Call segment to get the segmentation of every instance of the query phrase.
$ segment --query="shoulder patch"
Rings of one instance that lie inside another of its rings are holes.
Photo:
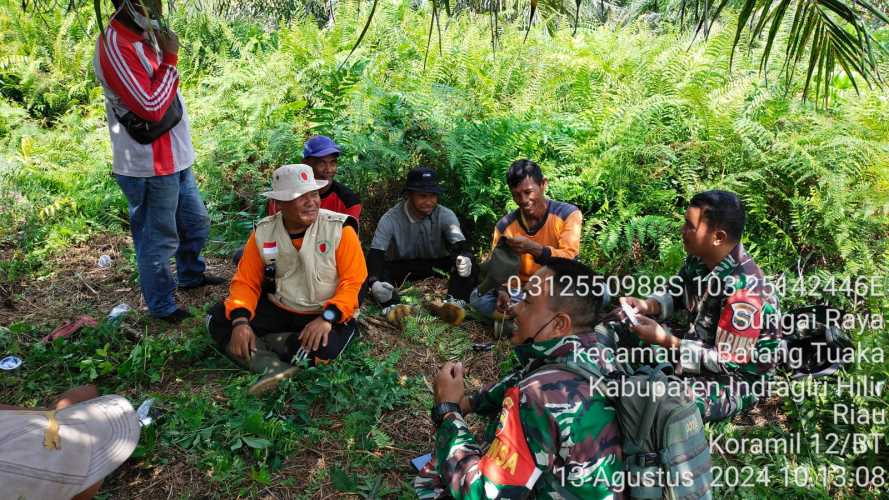
[[[277,242],[273,241],[266,241],[268,242],[263,242],[262,255],[265,259],[276,259],[278,254]]]
[[[550,200],[549,209],[549,213],[553,214],[560,218],[564,220],[574,212],[580,210],[575,205],[568,203],[561,202],[553,200]]]
[[[504,216],[500,219],[496,225],[497,230],[502,234],[503,234],[508,226],[517,220],[518,216],[517,210],[516,210]]]
[[[763,325],[763,305],[761,297],[756,293],[752,293],[746,288],[735,292],[726,299],[718,324],[716,339],[716,348],[722,360],[742,364],[747,362],[758,338]]]
[[[541,474],[526,441],[520,418],[520,396],[518,387],[508,389],[503,400],[499,423],[495,438],[479,463],[479,469],[486,478],[500,486],[516,486],[531,489]]]

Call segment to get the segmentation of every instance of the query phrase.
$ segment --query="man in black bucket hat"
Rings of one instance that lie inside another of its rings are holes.
[[[396,288],[407,279],[414,280],[435,276],[435,268],[449,273],[448,296],[444,302],[427,304],[432,311],[449,323],[458,324],[464,319],[466,302],[477,280],[477,271],[459,222],[453,211],[438,203],[442,191],[435,170],[419,166],[409,172],[404,190],[404,199],[387,211],[379,221],[368,255],[368,284],[371,294],[384,309],[384,314],[393,322],[411,313],[410,307],[401,303]]]

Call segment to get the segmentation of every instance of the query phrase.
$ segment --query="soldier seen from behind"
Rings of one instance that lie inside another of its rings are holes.
[[[516,329],[511,339],[521,365],[515,372],[475,394],[465,395],[463,364],[448,361],[435,376],[433,418],[435,428],[435,451],[413,484],[420,498],[437,498],[443,493],[458,499],[550,497],[579,498],[604,498],[621,497],[619,487],[612,482],[622,471],[622,451],[620,430],[612,404],[601,394],[590,389],[593,374],[604,377],[616,372],[612,338],[603,327],[594,329],[602,308],[602,297],[591,294],[580,284],[588,283],[593,273],[589,268],[574,260],[554,257],[534,274],[535,279],[525,287],[524,299],[512,308]],[[464,419],[469,412],[489,418],[485,440],[487,449],[474,437]],[[583,364],[591,376],[584,376],[561,368],[568,362]]]

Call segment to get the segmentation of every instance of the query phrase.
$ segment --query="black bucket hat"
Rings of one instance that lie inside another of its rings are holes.
[[[441,194],[442,190],[438,183],[437,174],[433,169],[425,167],[417,167],[408,172],[406,184],[403,191],[408,193],[408,191]]]

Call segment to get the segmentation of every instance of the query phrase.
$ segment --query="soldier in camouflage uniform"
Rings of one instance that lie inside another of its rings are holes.
[[[686,212],[682,233],[684,246],[689,255],[679,273],[671,279],[666,289],[643,300],[631,297],[620,298],[640,314],[640,326],[630,327],[642,341],[667,348],[679,375],[695,378],[693,387],[698,397],[698,403],[705,421],[716,421],[730,418],[752,407],[756,402],[756,396],[748,391],[748,383],[773,374],[780,333],[777,327],[778,305],[771,285],[765,282],[764,274],[739,242],[745,222],[744,206],[735,194],[723,191],[709,191],[694,195]],[[646,316],[657,317],[660,322],[669,320],[688,321],[689,326],[686,334],[673,335],[656,321]]]
[[[462,363],[446,363],[436,376],[433,418],[437,426],[433,459],[422,469],[414,484],[420,499],[449,495],[457,499],[549,497],[564,498],[600,498],[621,496],[619,484],[622,467],[621,437],[613,406],[599,393],[591,394],[590,380],[553,365],[572,361],[604,376],[615,371],[613,343],[604,329],[593,329],[601,308],[602,298],[578,290],[573,284],[589,279],[592,273],[587,267],[573,260],[554,258],[536,273],[526,286],[525,299],[514,307],[516,329],[512,338],[521,366],[517,371],[473,396],[464,395]],[[478,443],[465,422],[464,415],[471,412],[490,418],[487,449]]]

